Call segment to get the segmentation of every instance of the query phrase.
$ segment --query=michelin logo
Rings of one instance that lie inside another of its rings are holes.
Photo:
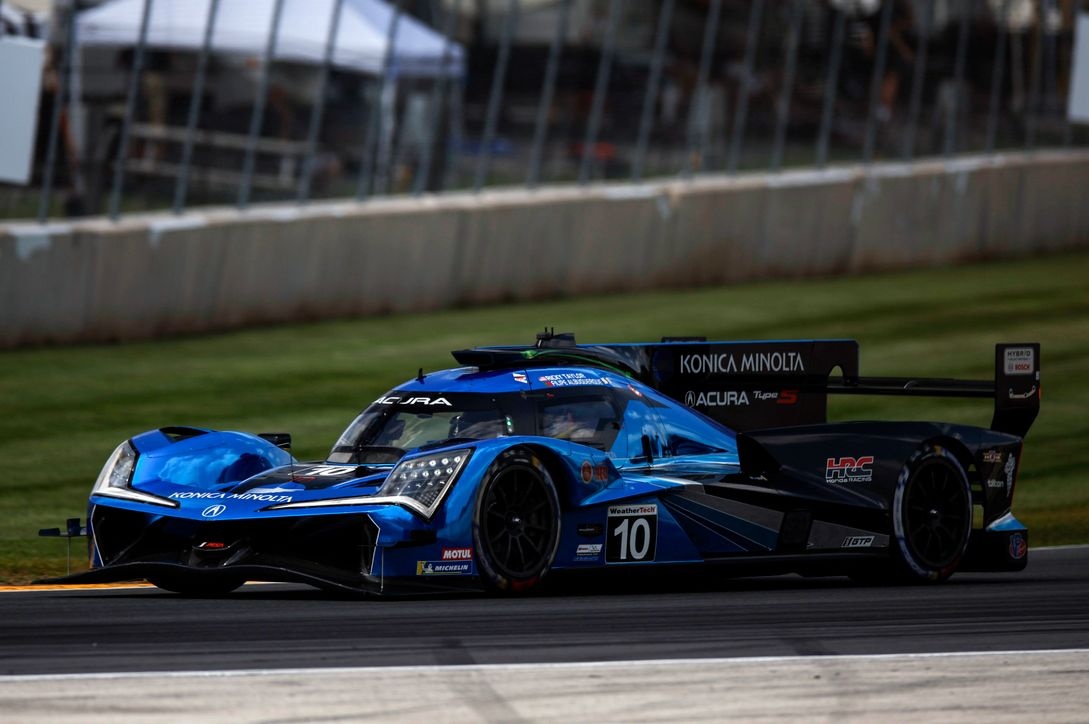
[[[472,561],[418,561],[417,566],[417,575],[468,575],[472,573]]]

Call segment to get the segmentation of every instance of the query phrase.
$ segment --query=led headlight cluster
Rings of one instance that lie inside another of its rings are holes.
[[[107,460],[94,485],[92,495],[110,497],[177,508],[177,503],[171,500],[139,491],[131,488],[131,480],[138,455],[129,441],[125,441],[116,448]]]
[[[409,508],[428,519],[433,515],[445,493],[456,480],[472,452],[472,448],[463,448],[404,460],[395,466],[380,489],[374,495],[292,502],[273,505],[268,510],[311,508],[348,505],[397,504]]]
[[[421,506],[429,511],[433,509],[452,482],[456,479],[471,451],[462,449],[444,453],[425,456],[401,462],[393,470],[379,492],[380,496],[396,496],[409,498],[418,502]]]

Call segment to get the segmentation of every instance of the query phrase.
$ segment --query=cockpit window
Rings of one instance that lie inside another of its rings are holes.
[[[417,402],[412,397],[405,405],[390,397],[384,398],[357,417],[341,436],[329,457],[330,462],[363,463],[395,462],[409,450],[441,444],[450,440],[481,440],[513,434],[511,418],[504,414],[492,398],[473,399],[463,395],[459,402],[452,394],[440,399],[449,404],[437,405]]]
[[[609,449],[616,438],[619,428],[616,412],[612,404],[603,397],[596,396],[574,398],[543,400],[538,403],[538,423],[540,434],[554,438],[563,439],[605,450]]]

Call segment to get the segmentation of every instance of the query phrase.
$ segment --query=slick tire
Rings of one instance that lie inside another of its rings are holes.
[[[514,448],[501,454],[489,468],[478,491],[474,515],[473,532],[474,546],[481,575],[491,590],[514,594],[525,592],[537,587],[550,569],[558,547],[560,535],[560,507],[554,483],[547,469],[531,451],[523,448]]]
[[[947,449],[937,446],[925,446],[908,460],[899,476],[893,502],[893,552],[897,562],[896,577],[903,582],[934,583],[946,580],[953,574],[960,562],[968,545],[972,524],[972,495],[968,477],[962,465]]]
[[[161,576],[148,577],[148,581],[158,588],[185,596],[197,598],[210,598],[222,596],[230,593],[243,585],[246,580],[233,577],[194,581],[186,578],[165,575]]]

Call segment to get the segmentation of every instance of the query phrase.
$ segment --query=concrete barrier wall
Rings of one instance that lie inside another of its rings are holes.
[[[644,184],[510,190],[420,199],[376,199],[368,202],[256,207],[250,210],[208,209],[178,217],[167,214],[129,217],[116,224],[100,219],[67,224],[0,223],[0,348],[43,343],[129,339],[271,322],[437,309],[448,306],[670,287],[725,284],[763,278],[823,275],[936,265],[1089,247],[1089,151],[1016,154],[763,175],[718,176]]]

